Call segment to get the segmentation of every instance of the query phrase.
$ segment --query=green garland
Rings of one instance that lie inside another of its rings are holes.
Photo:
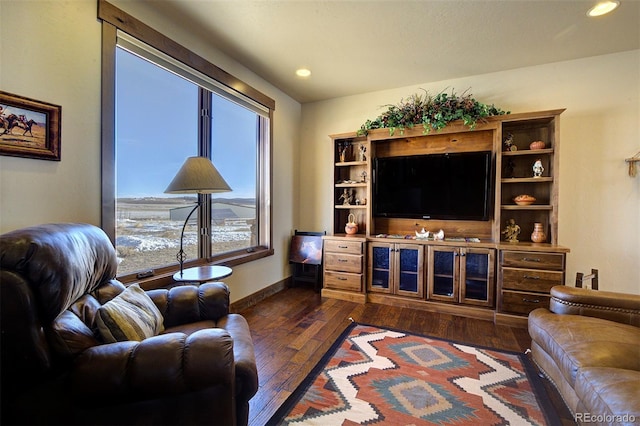
[[[462,120],[465,125],[473,129],[478,121],[490,116],[509,114],[509,111],[504,111],[492,105],[483,104],[474,99],[466,92],[459,96],[453,91],[449,94],[442,92],[433,97],[425,89],[424,94],[413,94],[406,100],[402,100],[398,105],[387,105],[389,109],[373,120],[367,120],[358,131],[358,135],[366,135],[370,129],[389,128],[392,136],[398,128],[402,131],[406,128],[412,128],[416,125],[423,125],[425,135],[432,130],[439,130],[443,128],[451,121]]]

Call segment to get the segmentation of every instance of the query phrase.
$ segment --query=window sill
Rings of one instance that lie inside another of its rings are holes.
[[[271,248],[261,246],[228,253],[205,260],[202,259],[185,262],[184,267],[186,268],[205,265],[214,265],[235,266],[257,260],[274,254],[274,250]],[[179,264],[169,266],[158,268],[153,271],[151,276],[140,278],[137,273],[120,276],[116,278],[125,285],[129,285],[137,282],[143,290],[148,290],[162,288],[174,285],[173,274],[179,270]]]

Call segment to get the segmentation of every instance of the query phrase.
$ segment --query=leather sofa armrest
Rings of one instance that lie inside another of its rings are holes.
[[[211,320],[216,321],[229,314],[229,290],[226,284],[218,281],[197,286],[189,285],[174,287],[168,290],[164,289],[149,290],[147,293],[159,309],[164,319],[165,328],[191,323],[203,320]]]
[[[628,294],[562,286],[554,286],[551,290],[550,310],[557,314],[581,315],[600,318],[617,322],[636,326],[640,326],[640,295]]]
[[[233,350],[233,341],[229,333],[222,329],[204,329],[187,336],[181,333],[172,333],[151,337],[141,342],[127,341],[95,346],[85,351],[76,359],[71,375],[72,387],[78,399],[94,405],[99,400],[112,405],[115,399],[124,402],[152,399],[165,396],[197,391],[212,387],[219,387],[233,394],[235,387],[235,368]]]

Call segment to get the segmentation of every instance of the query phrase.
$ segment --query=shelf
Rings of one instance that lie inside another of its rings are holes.
[[[368,162],[366,161],[347,161],[343,162],[336,162],[335,165],[337,167],[342,167],[359,166],[363,166],[368,164]]]
[[[553,148],[547,148],[545,149],[534,150],[526,149],[528,150],[509,151],[505,151],[501,152],[502,156],[513,156],[534,155],[551,154],[554,152]]]
[[[337,205],[336,204],[335,209],[364,209],[368,206],[366,205]]]
[[[525,206],[513,205],[502,205],[501,208],[503,210],[521,210],[525,211],[530,210],[538,210],[542,211],[547,210],[552,210],[554,206],[548,205],[529,205]]]
[[[362,187],[367,187],[368,183],[366,182],[360,182],[356,183],[341,183],[335,184],[335,187],[339,188],[343,188]]]
[[[536,183],[549,182],[553,182],[553,177],[540,177],[536,178],[532,177],[528,177],[526,178],[503,178],[501,179],[501,183],[507,184],[516,183]]]

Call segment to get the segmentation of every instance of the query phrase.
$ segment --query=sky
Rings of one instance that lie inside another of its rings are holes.
[[[198,86],[122,49],[117,49],[116,132],[116,185],[117,197],[167,197],[164,191],[187,157],[197,155],[198,104]],[[254,198],[256,177],[256,114],[214,94],[212,113],[212,162],[231,188],[232,192],[217,194],[213,196],[227,198]]]

